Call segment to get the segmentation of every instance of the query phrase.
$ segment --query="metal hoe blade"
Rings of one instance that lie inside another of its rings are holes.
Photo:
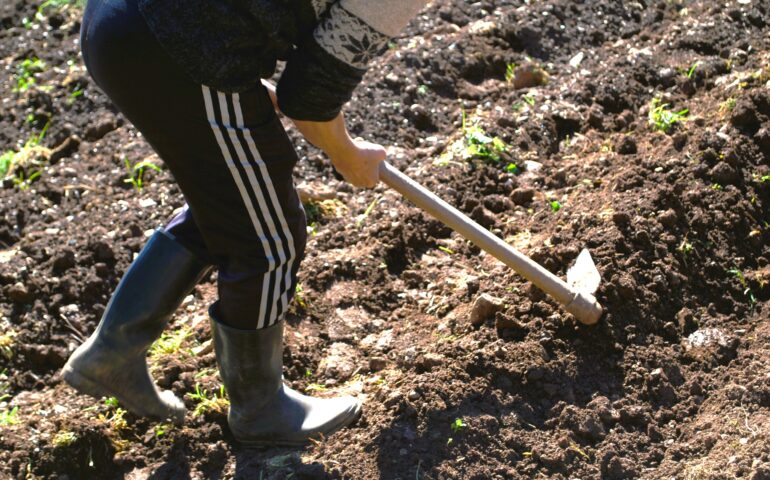
[[[592,258],[588,249],[583,249],[577,258],[575,262],[569,269],[567,273],[567,283],[577,291],[587,293],[594,294],[600,285],[601,280],[601,276]]]

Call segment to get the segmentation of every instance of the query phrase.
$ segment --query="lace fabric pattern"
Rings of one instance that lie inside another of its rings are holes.
[[[335,3],[316,29],[314,33],[314,37],[317,43],[330,54],[345,63],[359,69],[365,69],[370,61],[384,52],[387,48],[389,37],[379,32],[360,19],[343,8],[339,3]]]

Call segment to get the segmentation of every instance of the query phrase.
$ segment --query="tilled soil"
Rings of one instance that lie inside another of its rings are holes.
[[[80,396],[61,382],[57,372],[82,339],[93,331],[120,277],[153,230],[168,220],[184,201],[168,172],[148,169],[141,190],[130,184],[126,162],[161,161],[87,76],[78,53],[79,9],[46,7],[37,18],[38,1],[14,0],[0,4],[1,107],[0,152],[19,149],[51,122],[40,145],[0,188],[0,468],[3,478],[507,479],[524,478],[769,479],[770,467],[770,6],[760,0],[642,2],[586,1],[438,1],[426,9],[374,64],[347,110],[353,133],[391,147],[391,162],[561,277],[583,247],[589,248],[604,280],[596,296],[608,312],[596,327],[582,326],[526,281],[382,186],[364,193],[339,181],[322,155],[293,134],[302,160],[295,177],[309,195],[332,197],[307,201],[311,234],[297,298],[288,317],[284,379],[294,387],[320,397],[352,392],[364,400],[364,416],[353,426],[305,449],[244,449],[233,443],[221,403],[197,410],[196,387],[214,399],[220,388],[205,309],[216,297],[216,272],[204,280],[178,310],[168,330],[173,338],[149,358],[157,383],[185,398],[189,411],[184,428],[137,418],[111,403]],[[22,61],[37,58],[45,62],[29,89],[18,91]],[[467,136],[484,143],[498,137],[507,147],[490,155],[468,155]],[[663,132],[651,120],[650,111],[665,103],[665,112],[689,112]],[[498,299],[497,305],[471,323],[474,302],[483,293]]]

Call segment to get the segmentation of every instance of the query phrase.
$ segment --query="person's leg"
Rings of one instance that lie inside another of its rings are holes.
[[[231,397],[230,424],[238,439],[249,442],[297,443],[317,434],[326,434],[354,420],[361,406],[355,399],[314,400],[283,387],[281,357],[284,314],[293,295],[297,272],[307,238],[304,212],[293,185],[292,171],[298,159],[263,86],[232,95],[193,83],[161,49],[141,19],[134,0],[109,0],[102,5],[103,13],[91,21],[83,48],[87,48],[90,73],[125,116],[137,127],[172,172],[189,204],[189,213],[167,227],[193,248],[195,233],[186,227],[196,226],[209,257],[217,260],[219,300],[212,308],[212,327],[223,380]],[[259,428],[267,417],[275,417],[269,429]]]

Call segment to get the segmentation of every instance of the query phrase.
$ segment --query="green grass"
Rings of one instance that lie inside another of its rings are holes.
[[[564,206],[557,200],[551,200],[550,202],[549,200],[549,205],[552,212],[558,212]]]
[[[183,344],[187,338],[191,336],[192,332],[186,328],[182,328],[175,331],[165,332],[152,344],[149,350],[150,357],[156,357],[175,354],[180,352]]]
[[[660,98],[655,98],[651,101],[649,115],[649,121],[655,130],[662,131],[667,134],[674,126],[674,125],[685,120],[689,112],[689,109],[685,109],[677,111],[673,111],[669,109],[669,104],[663,103]]]
[[[297,282],[295,289],[295,300],[300,307],[304,310],[307,310],[308,305],[305,299],[303,292],[303,288],[300,282]]]
[[[123,181],[126,183],[132,184],[137,191],[141,191],[144,185],[144,175],[149,170],[153,170],[157,172],[161,172],[161,167],[147,160],[145,160],[138,162],[132,166],[128,158],[124,158],[124,163],[128,176],[129,177]]]
[[[45,125],[40,133],[31,137],[27,140],[22,148],[17,151],[9,150],[0,155],[0,179],[12,177],[15,185],[22,189],[28,188],[32,182],[41,176],[41,170],[38,168],[33,168],[26,171],[28,166],[37,167],[42,167],[43,163],[42,158],[46,160],[50,152],[47,148],[40,146],[51,123]]]
[[[757,300],[750,286],[748,281],[744,275],[741,270],[736,267],[728,270],[728,272],[732,274],[737,278],[743,289],[743,293],[749,300],[752,307],[756,304]]]
[[[17,92],[24,92],[37,83],[35,75],[44,71],[46,67],[46,63],[36,57],[33,57],[22,60],[16,67],[16,84],[12,91]]]
[[[63,448],[72,445],[76,440],[77,442],[78,436],[74,432],[66,431],[61,431],[56,433],[52,440],[52,445],[56,448]]]
[[[515,73],[516,65],[515,63],[510,63],[506,65],[505,79],[508,83],[512,82],[515,77]]]
[[[221,385],[218,393],[216,392],[210,394],[206,389],[201,389],[200,384],[196,384],[195,391],[194,393],[187,393],[187,396],[191,399],[197,401],[193,414],[195,416],[201,416],[208,412],[212,412],[225,413],[229,405],[229,401],[226,397],[224,385]]]
[[[0,426],[4,426],[13,425],[17,424],[19,421],[18,417],[18,413],[19,407],[17,406],[10,410],[3,410],[0,414]]]

